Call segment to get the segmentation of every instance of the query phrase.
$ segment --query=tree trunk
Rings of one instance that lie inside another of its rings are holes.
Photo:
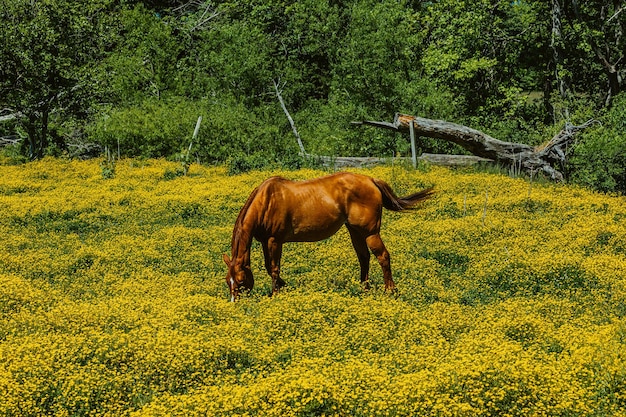
[[[326,166],[336,169],[350,167],[365,168],[381,164],[398,163],[407,163],[412,162],[412,158],[406,157],[336,157],[308,155],[312,159]],[[494,162],[492,160],[470,155],[455,155],[433,154],[423,153],[421,156],[417,157],[417,161],[427,162],[434,165],[454,167],[463,166],[468,166],[483,162]]]
[[[543,146],[537,147],[519,143],[505,142],[492,137],[480,131],[462,125],[440,120],[435,120],[400,114],[396,114],[393,122],[367,121],[354,122],[354,124],[374,126],[389,129],[400,132],[408,132],[412,122],[416,135],[439,139],[455,143],[478,157],[493,161],[506,167],[525,172],[532,175],[538,172],[543,172],[551,179],[557,181],[563,180],[563,175],[553,166],[565,163],[566,157],[566,149],[574,140],[576,133],[594,121],[590,121],[580,126],[567,125],[563,130]]]

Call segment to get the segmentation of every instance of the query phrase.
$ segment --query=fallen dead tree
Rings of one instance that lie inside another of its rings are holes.
[[[326,166],[337,168],[354,167],[363,168],[383,164],[394,163],[398,161],[405,163],[411,163],[412,157],[391,157],[387,158],[381,157],[341,157],[319,156],[306,154],[305,156],[313,159],[321,163]],[[433,154],[424,153],[415,160],[426,162],[434,165],[449,166],[466,166],[482,162],[493,162],[491,160],[471,155],[455,155]]]
[[[578,132],[596,121],[591,120],[582,125],[578,126],[567,124],[565,128],[544,145],[536,147],[525,144],[501,141],[475,129],[462,125],[440,120],[436,120],[401,114],[396,114],[393,122],[375,121],[364,121],[352,122],[357,125],[366,125],[405,133],[409,133],[412,129],[415,135],[439,139],[457,144],[482,160],[491,161],[510,168],[533,175],[539,172],[543,173],[552,180],[559,181],[563,180],[563,174],[553,167],[563,165],[566,161],[567,147],[573,143]]]

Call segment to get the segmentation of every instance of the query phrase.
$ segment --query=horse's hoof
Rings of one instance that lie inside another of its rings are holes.
[[[394,285],[392,286],[386,286],[385,288],[385,292],[389,292],[391,294],[396,296],[397,298],[398,291],[396,286]]]

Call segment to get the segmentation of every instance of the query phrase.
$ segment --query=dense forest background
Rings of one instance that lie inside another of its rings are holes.
[[[599,121],[580,135],[563,169],[569,180],[605,191],[626,192],[626,96],[623,92],[626,13],[622,0],[473,0],[343,0],[215,0],[141,1],[125,0],[0,0],[0,135],[5,153],[12,153],[16,159],[36,159],[48,154],[80,156],[105,150],[124,156],[161,157],[191,156],[202,163],[229,163],[246,170],[270,164],[297,166],[305,163],[276,95],[279,91],[294,120],[308,153],[335,156],[389,156],[409,153],[409,145],[405,137],[376,129],[354,128],[349,121],[366,119],[391,120],[396,112],[465,124],[503,140],[538,145],[548,140],[568,123],[579,124],[593,118]],[[453,145],[432,139],[421,139],[420,152],[461,152]],[[197,117],[203,118],[198,137],[189,149]]]

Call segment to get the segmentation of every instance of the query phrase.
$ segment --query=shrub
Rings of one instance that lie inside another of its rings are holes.
[[[615,98],[613,106],[600,119],[600,124],[583,132],[578,143],[574,148],[568,168],[569,176],[572,182],[607,192],[613,192],[626,193],[626,134],[626,93]]]
[[[119,149],[121,154],[127,156],[158,157],[179,155],[189,147],[198,116],[203,117],[198,136],[192,146],[189,158],[207,163],[224,162],[232,158],[249,159],[251,155],[259,155],[273,162],[298,151],[296,145],[280,128],[281,122],[276,122],[277,114],[270,108],[255,114],[233,98],[224,97],[211,100],[189,101],[180,97],[173,97],[166,99],[146,99],[140,105],[113,109],[107,112],[90,126],[90,135],[93,140],[112,149]]]

